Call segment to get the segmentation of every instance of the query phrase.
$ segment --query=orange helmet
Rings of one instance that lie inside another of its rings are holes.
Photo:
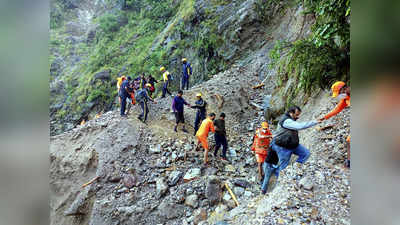
[[[340,91],[342,87],[346,85],[343,81],[338,81],[334,83],[331,87],[332,93],[332,97],[336,97],[338,96]]]
[[[269,126],[267,122],[263,122],[262,121],[261,126],[263,129],[268,129]]]

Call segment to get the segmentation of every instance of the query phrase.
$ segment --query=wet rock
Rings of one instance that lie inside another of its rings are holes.
[[[172,171],[169,176],[168,181],[168,185],[172,186],[176,185],[180,178],[182,177],[183,173],[182,171],[174,170],[176,171]]]
[[[201,169],[199,168],[193,168],[186,172],[186,173],[183,179],[184,179],[185,182],[188,182],[197,178],[201,176]]]
[[[196,194],[192,194],[192,195],[187,196],[185,200],[185,205],[191,206],[193,208],[197,208],[199,203],[198,202],[198,196]]]
[[[157,194],[158,198],[160,198],[167,192],[168,188],[168,186],[165,181],[164,178],[158,178],[156,181],[156,196]]]
[[[208,181],[206,188],[206,198],[207,198],[209,203],[211,206],[214,205],[218,204],[221,200],[222,196],[221,184],[220,180],[214,177],[211,177]]]

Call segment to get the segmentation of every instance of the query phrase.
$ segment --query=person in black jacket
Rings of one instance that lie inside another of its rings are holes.
[[[278,166],[279,160],[278,155],[274,150],[270,149],[268,153],[267,157],[263,164],[264,178],[261,187],[262,194],[266,194],[268,187],[269,181],[271,177],[271,175],[277,171],[278,170]]]
[[[226,155],[227,147],[227,142],[225,124],[225,113],[221,113],[220,116],[220,118],[216,120],[214,120],[215,133],[214,135],[216,144],[215,147],[214,155],[216,158],[219,149],[221,146],[222,144],[222,149],[221,160],[223,160],[227,161]]]
[[[197,131],[199,128],[201,123],[206,117],[206,110],[207,102],[202,99],[202,95],[201,93],[197,93],[196,96],[197,99],[194,106],[190,107],[198,109],[196,113],[196,116],[194,126],[194,136],[195,136]]]

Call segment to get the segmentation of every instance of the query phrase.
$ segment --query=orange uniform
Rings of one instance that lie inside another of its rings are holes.
[[[265,133],[262,128],[258,128],[254,136],[254,140],[253,144],[251,148],[252,151],[255,151],[256,155],[257,162],[259,163],[263,163],[265,160],[267,156],[270,143],[270,137],[272,134],[269,129],[266,129]]]
[[[341,99],[337,106],[330,112],[326,115],[325,114],[324,119],[328,119],[332,117],[333,116],[337,115],[339,113],[345,108],[349,106],[350,106],[350,96],[347,96],[343,99]]]
[[[215,131],[214,125],[212,120],[208,118],[206,118],[201,124],[199,129],[196,133],[196,136],[199,142],[202,144],[203,148],[208,150],[209,148],[207,139],[210,131],[214,133]]]

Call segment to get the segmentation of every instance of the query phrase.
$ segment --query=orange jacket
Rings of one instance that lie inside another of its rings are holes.
[[[214,133],[215,133],[215,130],[214,125],[212,120],[208,118],[204,119],[206,120],[203,120],[198,131],[196,132],[196,136],[202,138],[207,138],[210,131]]]
[[[337,115],[339,113],[345,108],[349,106],[350,106],[350,96],[346,96],[346,98],[340,100],[340,101],[336,107],[330,112],[326,115],[325,114],[324,119],[328,119],[332,117],[333,116]]]
[[[263,131],[260,127],[259,129],[257,129],[255,134],[254,136],[254,140],[251,150],[256,152],[258,154],[267,155],[267,153],[270,143],[270,137],[272,134],[268,128],[264,133]]]

